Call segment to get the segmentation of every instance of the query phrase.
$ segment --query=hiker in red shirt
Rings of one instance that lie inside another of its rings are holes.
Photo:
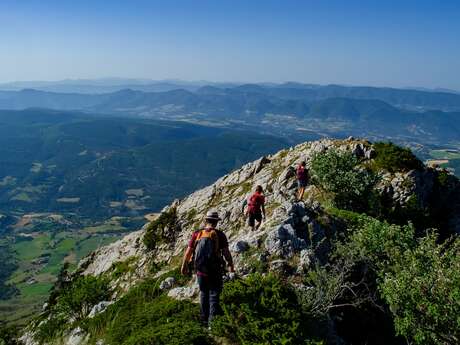
[[[305,189],[308,183],[309,178],[308,177],[308,171],[306,167],[306,163],[307,162],[303,161],[298,165],[296,172],[297,178],[298,191],[297,196],[297,200],[302,200],[304,195]]]
[[[256,188],[255,193],[248,199],[247,206],[248,225],[251,227],[252,231],[258,230],[261,224],[263,219],[265,219],[265,197],[263,193],[263,188],[259,184]],[[257,225],[256,223],[257,220]]]
[[[216,229],[217,224],[221,220],[217,212],[209,211],[206,216],[205,228],[194,232],[186,250],[182,261],[181,272],[185,275],[189,273],[189,264],[193,259],[196,272],[198,284],[200,289],[200,302],[201,320],[207,326],[220,311],[219,298],[223,285],[223,277],[225,270],[225,261],[229,268],[230,272],[234,272],[234,266],[226,235],[221,231]]]

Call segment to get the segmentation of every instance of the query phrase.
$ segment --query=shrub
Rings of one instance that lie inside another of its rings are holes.
[[[423,169],[423,163],[412,153],[410,149],[400,147],[390,142],[378,142],[373,145],[376,155],[373,161],[372,166],[376,169],[380,170],[381,169],[386,170],[390,172],[415,170],[419,170]]]
[[[50,292],[47,303],[47,309],[49,309],[56,305],[57,301],[57,299],[60,295],[61,291],[71,284],[71,280],[69,272],[69,268],[70,264],[67,262],[65,262],[60,269],[56,280]]]
[[[451,179],[449,174],[447,171],[443,170],[443,171],[438,172],[437,177],[437,183],[442,187],[447,187],[449,183],[450,178]]]
[[[102,301],[109,299],[111,295],[111,293],[108,282],[105,278],[90,276],[80,276],[70,284],[71,285],[62,291],[58,299],[57,310],[70,318],[77,320],[81,320],[87,316],[93,306]]]
[[[170,345],[189,344],[204,345],[210,343],[205,330],[201,327],[198,317],[199,313],[198,306],[188,302],[175,300],[165,296],[160,296],[153,301],[146,303],[140,303],[121,309],[117,315],[110,324],[108,329],[106,338],[109,344],[138,345],[166,344]]]
[[[313,325],[308,315],[303,313],[293,289],[274,275],[263,276],[256,273],[243,280],[236,280],[226,284],[221,295],[223,314],[215,319],[212,325],[213,333],[218,336],[224,336],[238,343],[245,344],[312,344],[313,338],[308,330]]]
[[[458,344],[460,337],[460,239],[456,238],[437,245],[438,236],[432,233],[418,239],[415,229],[411,224],[402,226],[382,222],[367,216],[362,216],[354,223],[356,224],[346,243],[336,245],[335,258],[342,272],[348,270],[354,274],[362,272],[353,280],[365,283],[372,293],[379,292],[378,300],[382,304],[386,303],[392,315],[397,334],[406,337],[410,343],[423,344]],[[351,275],[339,285],[357,286],[350,283]],[[353,267],[365,267],[364,270],[349,270]],[[362,275],[373,272],[370,279]],[[361,298],[359,292],[354,291],[353,295]],[[341,290],[331,289],[332,292]]]
[[[311,163],[311,171],[314,183],[318,185],[324,190],[333,194],[334,198],[333,202],[337,207],[355,211],[356,210],[365,210],[369,208],[370,197],[373,193],[373,188],[377,181],[376,177],[371,171],[359,166],[360,160],[350,152],[340,152],[336,150],[330,150],[323,154],[317,154],[313,159]]]
[[[161,213],[159,217],[155,220],[150,223],[146,230],[143,240],[144,243],[148,249],[153,250],[156,246],[158,244],[173,240],[176,231],[177,221],[176,208],[170,208],[166,211]]]
[[[77,278],[64,284],[58,284],[53,296],[50,300],[53,304],[41,316],[42,320],[37,328],[35,335],[35,339],[40,343],[47,343],[62,335],[65,330],[71,327],[74,322],[81,323],[91,310],[93,306],[100,302],[110,298],[111,294],[107,278],[88,276],[78,276]]]
[[[113,279],[117,279],[126,274],[129,272],[133,272],[135,269],[136,256],[132,256],[127,259],[128,260],[115,262],[112,266],[112,271],[111,275]]]
[[[67,326],[65,318],[61,315],[52,315],[50,318],[40,323],[36,333],[34,335],[34,339],[41,344],[48,343],[55,339],[64,331]]]
[[[456,238],[452,244],[447,243],[440,245],[436,245],[436,236],[432,234],[420,240],[419,245],[413,249],[407,249],[396,261],[392,270],[384,275],[381,291],[394,316],[396,330],[401,335],[414,340],[416,344],[460,344],[460,239]]]
[[[18,341],[16,341],[16,339],[18,335],[18,329],[14,327],[12,327],[2,326],[1,321],[0,323],[0,345],[19,345]]]
[[[355,219],[356,225],[348,240],[345,244],[338,244],[336,252],[336,256],[340,256],[344,259],[353,262],[364,262],[376,269],[381,269],[385,268],[389,265],[405,250],[411,248],[415,245],[415,229],[411,224],[402,226],[380,221],[371,217],[363,215]]]
[[[198,319],[199,313],[198,306],[189,302],[175,300],[163,295],[158,286],[161,279],[145,281],[136,287],[131,289],[127,294],[114,304],[109,306],[106,311],[84,322],[81,326],[95,338],[104,338],[108,344],[114,345],[155,344],[199,344],[205,345],[211,343],[205,331],[201,326]]]
[[[338,218],[345,222],[347,226],[351,227],[355,227],[361,223],[363,218],[362,219],[363,215],[359,213],[351,211],[335,208],[329,208],[328,211],[329,214]]]

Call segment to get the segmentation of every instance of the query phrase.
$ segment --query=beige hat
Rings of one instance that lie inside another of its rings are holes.
[[[222,220],[219,216],[218,212],[214,211],[208,211],[205,218],[207,220],[215,220],[219,221]]]

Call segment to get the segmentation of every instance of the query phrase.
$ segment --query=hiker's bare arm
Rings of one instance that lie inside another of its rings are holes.
[[[188,272],[188,268],[187,264],[190,260],[192,256],[193,252],[193,250],[191,247],[187,247],[186,251],[185,251],[181,267],[181,273],[183,274],[187,274]]]
[[[266,205],[262,204],[262,212],[264,220],[266,216],[265,210],[265,206]]]
[[[228,247],[227,247],[222,250],[222,253],[230,269],[230,272],[234,272],[234,266],[232,256],[230,252]]]

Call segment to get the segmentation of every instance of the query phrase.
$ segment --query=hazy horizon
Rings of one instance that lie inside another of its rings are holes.
[[[86,82],[91,85],[98,85],[102,82],[106,82],[100,85],[123,86],[130,82],[134,84],[145,85],[152,83],[171,83],[196,85],[231,84],[239,85],[250,84],[267,84],[280,85],[288,83],[295,83],[307,85],[314,85],[321,86],[336,85],[348,87],[367,87],[384,88],[424,90],[428,91],[451,92],[459,93],[460,89],[446,88],[441,86],[437,87],[427,87],[423,85],[408,85],[402,86],[388,85],[368,84],[330,83],[314,83],[307,81],[292,80],[276,81],[252,81],[204,80],[187,80],[174,78],[158,79],[145,78],[123,77],[100,77],[96,78],[69,78],[53,80],[18,80],[0,81],[0,86],[20,84],[57,84],[67,84],[72,85],[72,82],[76,84]]]

